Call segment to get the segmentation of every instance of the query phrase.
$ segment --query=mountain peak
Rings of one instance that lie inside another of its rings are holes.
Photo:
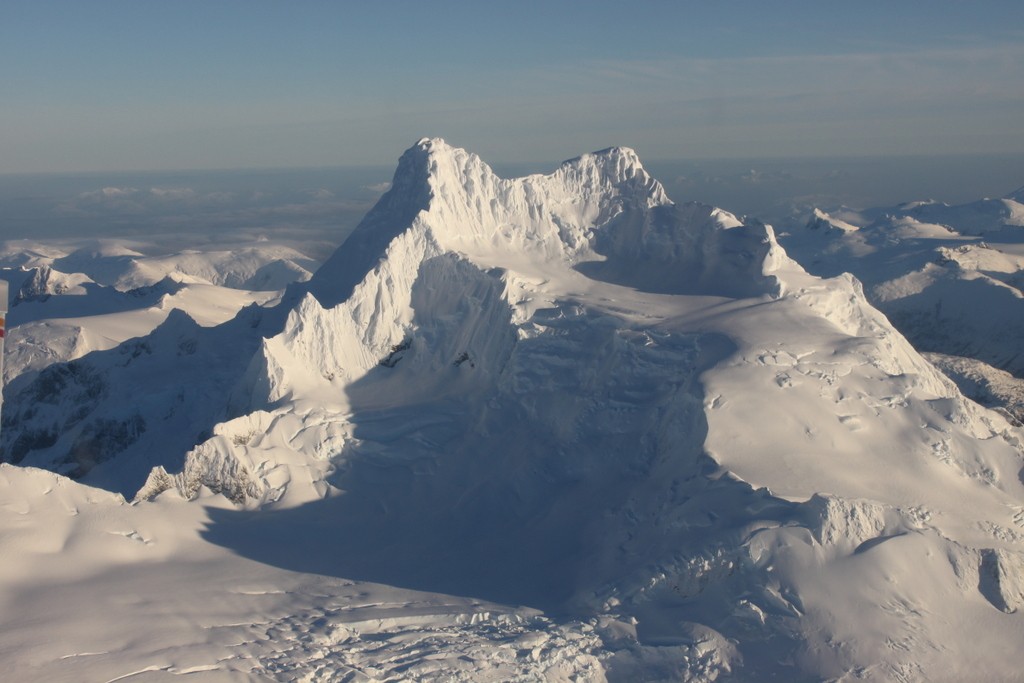
[[[573,165],[589,158],[619,162],[624,162],[642,168],[642,164],[637,153],[631,148],[623,146],[612,146],[563,161],[561,165]]]
[[[339,304],[377,263],[400,235],[413,231],[420,235],[412,240],[418,244],[437,244],[444,250],[473,255],[488,262],[497,251],[532,255],[537,261],[563,260],[570,262],[591,258],[596,231],[626,211],[672,205],[661,185],[646,172],[633,149],[612,147],[565,161],[553,173],[512,179],[499,178],[479,156],[437,138],[424,137],[402,154],[390,188],[342,246],[315,274],[309,287],[325,307]]]
[[[560,165],[559,172],[572,176],[577,175],[588,178],[590,184],[610,188],[618,194],[629,195],[646,202],[648,206],[667,204],[671,203],[660,183],[648,174],[635,151],[627,147],[610,147],[565,161]]]
[[[421,137],[413,147],[414,148],[429,149],[439,147],[447,148],[451,149],[451,147],[443,138],[437,137]]]
[[[403,154],[396,175],[411,176],[436,188],[450,181],[456,182],[470,192],[476,189],[475,184],[466,182],[466,177],[474,175],[489,179],[500,180],[479,156],[462,148],[451,145],[441,138],[423,137]],[[646,172],[637,153],[631,147],[613,146],[565,160],[554,172],[539,177],[555,179],[559,175],[589,175],[595,184],[610,188],[631,181],[639,181],[636,188],[643,194],[650,194],[655,203],[669,203],[660,184]],[[524,179],[513,179],[509,182],[517,182]]]
[[[443,139],[438,137],[423,137],[403,153],[402,159],[408,162],[404,170],[401,160],[397,172],[414,170],[420,172],[418,178],[422,179],[426,176],[436,176],[440,170],[442,162],[453,164],[457,167],[480,165],[486,166],[478,156],[458,147],[451,145]]]

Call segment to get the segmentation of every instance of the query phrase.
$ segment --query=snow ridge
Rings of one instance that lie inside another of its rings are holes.
[[[667,197],[661,185],[646,173],[632,149],[611,148],[564,162],[554,173],[509,180],[498,178],[479,157],[435,139],[423,139],[402,156],[390,190],[345,243],[313,276],[310,291],[328,308],[348,298],[357,283],[383,258],[392,242],[404,229],[418,234],[413,240],[435,245],[439,251],[457,252],[482,265],[495,265],[516,253],[524,262],[577,265],[590,276],[664,290],[690,290],[711,285],[728,289],[728,283],[738,283],[749,296],[758,291],[778,293],[778,282],[769,276],[786,260],[770,227],[760,224],[744,225],[728,212],[694,203],[677,208]]]

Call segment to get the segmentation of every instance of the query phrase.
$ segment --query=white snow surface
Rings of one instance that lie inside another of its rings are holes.
[[[840,218],[816,209],[804,229],[783,237],[787,250],[814,274],[831,277],[849,271],[863,283],[868,297],[919,350],[973,359],[1024,378],[1024,356],[1020,352],[1024,331],[1024,207],[1011,197],[952,206],[935,202],[920,202],[859,212],[839,211]]]
[[[293,249],[267,241],[230,249],[165,253],[153,245],[141,242],[120,243],[114,240],[95,240],[83,246],[67,239],[48,244],[19,240],[0,245],[0,277],[9,281],[11,296],[7,321],[8,343],[3,386],[17,388],[34,378],[40,370],[53,363],[74,360],[92,351],[110,349],[131,338],[145,336],[162,323],[172,309],[182,309],[202,326],[214,326],[233,318],[244,306],[273,302],[289,284],[307,280],[316,263]]]
[[[98,283],[125,291],[152,285],[167,277],[184,282],[196,282],[246,290],[272,291],[282,289],[292,282],[306,280],[316,266],[315,262],[294,249],[275,243],[254,243],[230,249],[187,250],[174,253],[145,255],[131,249],[119,248],[101,240],[98,244],[80,247],[52,261],[51,266],[62,271],[84,273]]]
[[[93,351],[111,349],[129,339],[147,335],[162,323],[173,310],[185,311],[202,326],[215,326],[233,318],[242,308],[254,304],[265,304],[279,298],[280,291],[250,291],[197,282],[181,283],[166,277],[152,285],[125,291],[96,283],[82,273],[64,274],[48,266],[40,266],[30,269],[2,269],[0,276],[9,281],[13,298],[7,318],[7,344],[4,368],[4,384],[8,391],[21,387],[49,365],[79,358]]]
[[[1024,535],[1023,434],[1014,421],[969,400],[870,304],[859,281],[848,275],[815,278],[784,253],[770,227],[698,203],[675,205],[630,150],[615,148],[569,160],[552,174],[501,180],[475,154],[424,138],[402,156],[390,191],[308,283],[294,286],[272,307],[250,306],[222,325],[204,327],[182,312],[171,313],[151,334],[47,368],[5,397],[3,435],[5,465],[0,468],[0,546],[8,558],[0,572],[0,660],[17,680],[159,680],[185,674],[200,680],[685,680],[947,681],[1017,679],[1024,632]],[[833,231],[865,255],[878,252],[867,228],[844,222]],[[907,219],[897,239],[948,239],[948,229]]]

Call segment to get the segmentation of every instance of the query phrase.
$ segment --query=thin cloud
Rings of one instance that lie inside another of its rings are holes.
[[[129,187],[106,187],[92,191],[87,191],[79,194],[79,198],[84,200],[93,201],[115,200],[135,195],[140,191],[135,188]]]
[[[191,188],[167,188],[151,187],[149,193],[154,197],[163,200],[185,200],[192,199],[196,196],[196,192]]]

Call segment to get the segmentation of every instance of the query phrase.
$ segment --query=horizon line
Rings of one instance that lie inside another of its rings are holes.
[[[1017,157],[1024,160],[1024,152],[937,152],[925,153],[858,154],[822,155],[756,155],[748,156],[734,155],[712,156],[648,157],[640,156],[641,163],[716,162],[793,162],[878,160],[979,159],[989,158],[1010,159]],[[393,163],[362,163],[344,164],[224,166],[204,167],[143,168],[45,170],[29,171],[0,171],[0,177],[96,175],[184,173],[286,172],[370,169],[393,169],[398,161],[397,156]],[[550,166],[553,172],[566,160],[490,161],[483,159],[490,166]],[[635,149],[627,145],[618,145]]]

